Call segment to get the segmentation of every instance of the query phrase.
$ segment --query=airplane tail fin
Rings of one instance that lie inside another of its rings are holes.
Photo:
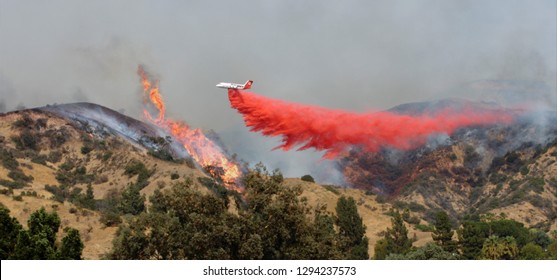
[[[253,82],[252,80],[248,80],[244,85],[244,89],[250,89]]]

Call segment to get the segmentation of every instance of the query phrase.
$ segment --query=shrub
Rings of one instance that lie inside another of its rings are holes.
[[[25,185],[25,183],[24,182],[16,181],[11,181],[3,179],[0,179],[0,185],[6,186],[7,187],[11,189],[19,189],[24,187]]]
[[[170,177],[172,181],[173,180],[179,179],[179,177],[180,177],[178,173],[172,173]]]
[[[21,195],[34,197],[38,197],[36,196],[38,195],[36,191],[23,191]]]
[[[301,178],[302,181],[310,182],[314,183],[315,181],[313,177],[311,175],[307,174],[308,175],[303,175]]]
[[[36,153],[34,153],[31,158],[31,161],[34,163],[45,165],[46,165],[47,157],[48,159],[47,155],[40,154]]]
[[[490,184],[491,183],[495,185],[496,184],[503,183],[507,180],[507,176],[501,173],[497,173],[499,172],[495,173],[492,173],[489,177]]]
[[[528,175],[529,171],[529,168],[525,165],[520,168],[520,173],[524,176]]]
[[[519,186],[524,182],[522,181],[512,180],[511,182],[510,180],[509,187],[511,191],[513,191],[517,190]]]
[[[529,179],[527,185],[526,184],[528,190],[532,190],[537,193],[542,193],[544,190],[545,181],[543,177],[534,177]]]
[[[34,178],[32,176],[28,176],[24,174],[21,170],[17,169],[18,170],[13,170],[8,173],[8,177],[12,179],[13,181],[18,182],[22,182],[26,183],[28,182],[32,182]]]
[[[47,126],[48,119],[46,118],[39,118],[38,120],[37,118],[35,125],[35,129],[38,130],[46,128]]]
[[[13,189],[9,188],[7,189],[0,189],[0,194],[8,196],[12,194],[13,194]]]
[[[13,123],[12,124],[12,128],[29,128],[33,126],[34,122],[32,118],[28,115],[27,114],[23,114],[21,118]]]
[[[75,163],[71,160],[68,160],[58,167],[62,170],[66,171],[70,171],[75,167]]]
[[[125,168],[125,170],[124,174],[129,176],[130,177],[135,176],[133,175],[138,175],[137,182],[142,182],[147,180],[151,175],[151,173],[145,166],[141,161],[135,160],[131,160]]]
[[[93,149],[91,146],[85,145],[87,146],[82,146],[81,149],[81,153],[85,155],[90,153]]]
[[[24,149],[36,150],[38,149],[37,144],[37,139],[36,135],[29,130],[27,129],[26,129],[21,132],[19,136],[12,136],[12,140],[16,146],[19,150],[26,150]]]
[[[59,129],[50,129],[46,131],[43,133],[44,137],[48,139],[49,140],[50,148],[55,149],[53,148],[58,148],[64,144],[71,136],[70,132],[64,127],[63,127]]]
[[[8,150],[0,148],[0,160],[2,164],[6,169],[11,170],[18,168],[19,164],[11,152]]]
[[[111,158],[113,154],[113,152],[109,151],[105,151],[107,152],[104,152],[101,158],[102,161],[104,162]]]
[[[72,173],[72,170],[75,166],[72,161],[67,161],[59,167],[59,169],[56,173],[55,178],[59,181],[61,185],[65,185],[72,186],[78,183],[84,183],[86,184],[91,183],[95,180],[95,176],[92,174],[87,174],[87,170],[85,166],[79,166],[75,168]]]
[[[103,199],[96,201],[96,208],[101,212],[101,216],[100,221],[102,223],[106,226],[113,226],[119,224],[121,221],[119,207],[121,199],[121,195],[117,189],[109,189],[105,195]]]
[[[137,215],[145,210],[145,196],[142,196],[139,191],[139,188],[133,185],[130,185],[122,192],[121,196],[120,205],[117,206],[122,213],[127,214]]]
[[[53,195],[52,199],[61,203],[65,201],[69,196],[69,195],[68,191],[66,187],[60,187],[52,185],[48,185],[48,184],[44,186],[45,190],[53,194]]]

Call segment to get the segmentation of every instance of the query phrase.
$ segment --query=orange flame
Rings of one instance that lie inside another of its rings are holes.
[[[205,168],[210,166],[220,168],[222,168],[223,174],[220,175],[227,188],[242,191],[235,185],[241,175],[241,170],[238,164],[231,160],[217,144],[206,136],[200,128],[192,129],[186,123],[165,118],[166,108],[163,99],[159,90],[159,81],[152,82],[148,74],[140,64],[137,72],[141,79],[144,95],[144,102],[146,105],[151,104],[158,112],[158,118],[153,118],[150,112],[145,107],[144,114],[147,119],[154,124],[164,129],[175,137],[184,147],[196,162]],[[210,174],[214,176],[218,174]]]

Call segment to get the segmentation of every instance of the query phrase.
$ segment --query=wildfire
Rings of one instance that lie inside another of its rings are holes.
[[[146,118],[154,124],[164,129],[175,137],[184,147],[196,162],[208,170],[211,175],[221,177],[227,188],[241,191],[235,184],[241,175],[241,170],[238,164],[232,161],[224,151],[213,141],[206,136],[200,128],[191,129],[186,123],[165,118],[166,108],[163,99],[159,90],[159,81],[153,82],[140,64],[137,72],[141,79],[144,95],[144,104],[153,106],[158,112],[158,116],[154,118],[146,107],[143,112]],[[222,169],[222,174],[220,174],[218,169]]]

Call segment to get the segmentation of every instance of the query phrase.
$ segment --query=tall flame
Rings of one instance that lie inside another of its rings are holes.
[[[141,79],[144,95],[144,104],[153,106],[158,112],[158,116],[154,118],[146,107],[143,112],[146,118],[154,124],[164,129],[175,137],[184,147],[196,162],[206,169],[213,175],[220,175],[227,188],[239,191],[240,189],[235,185],[241,175],[241,170],[238,164],[231,160],[222,148],[204,134],[202,130],[198,128],[194,129],[190,128],[185,122],[177,121],[165,118],[166,111],[166,107],[159,89],[159,81],[152,82],[149,75],[140,64],[137,71]],[[223,174],[214,174],[215,171],[206,167],[211,167],[222,168]]]

